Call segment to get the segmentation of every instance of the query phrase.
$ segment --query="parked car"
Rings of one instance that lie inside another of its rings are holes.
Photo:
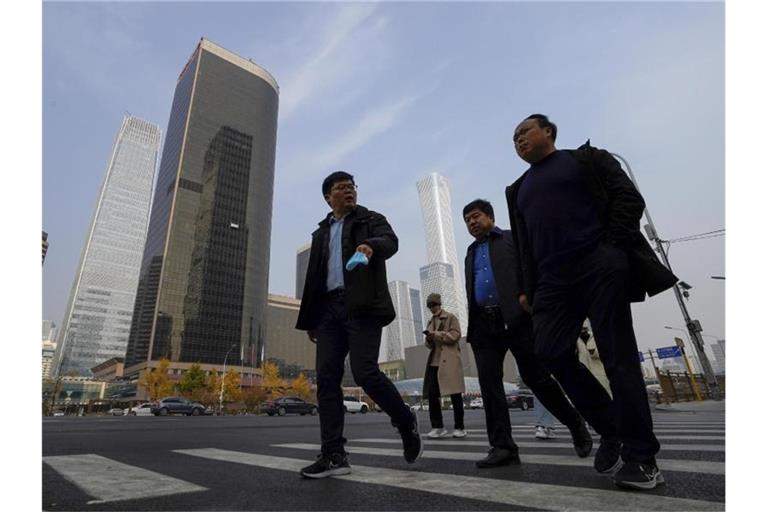
[[[484,408],[483,400],[482,397],[476,397],[471,400],[469,406],[470,409],[480,409]]]
[[[273,400],[268,400],[263,405],[262,410],[270,416],[278,415],[283,416],[287,414],[295,414],[306,415],[304,414],[316,415],[318,411],[316,404],[307,402],[300,398],[296,397],[283,397]]]
[[[367,404],[352,396],[344,396],[343,400],[344,410],[346,412],[355,413],[359,412],[362,414],[368,413],[369,407]]]
[[[55,410],[52,415],[55,417],[65,416],[63,415],[65,415],[64,411],[60,410]]]
[[[206,409],[202,404],[191,401],[181,397],[166,397],[153,404],[150,411],[155,415],[166,416],[170,414],[182,414],[196,416],[204,414]]]
[[[121,408],[111,408],[107,413],[113,416],[120,416],[124,415],[124,410]]]
[[[521,391],[516,393],[506,396],[507,405],[509,409],[518,408],[524,411],[534,407],[533,398],[533,394],[529,392],[525,391]]]
[[[151,402],[146,402],[135,406],[124,409],[124,415],[129,416],[153,416],[152,407],[155,405]]]

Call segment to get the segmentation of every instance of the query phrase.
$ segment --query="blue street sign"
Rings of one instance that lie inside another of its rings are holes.
[[[682,357],[682,352],[679,346],[673,346],[671,347],[665,347],[656,349],[657,354],[660,359],[676,357]]]
[[[644,357],[642,352],[638,351],[639,359],[640,362],[643,362],[644,361]]]

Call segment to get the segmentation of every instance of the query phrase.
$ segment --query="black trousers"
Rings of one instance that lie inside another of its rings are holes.
[[[430,420],[432,428],[444,428],[441,406],[441,392],[439,386],[437,366],[428,366],[425,377],[428,396],[429,412]],[[464,430],[464,410],[461,392],[450,395],[453,408],[454,424],[454,429]]]
[[[653,462],[660,446],[653,432],[652,420],[644,382],[638,359],[638,350],[632,323],[630,303],[626,294],[629,266],[625,251],[608,244],[600,244],[595,250],[551,273],[541,275],[534,297],[533,314],[536,354],[558,380],[578,410],[600,435],[617,435],[623,443],[622,457],[624,461],[639,462]],[[578,360],[576,353],[576,340],[585,318],[589,318],[597,347],[607,375],[613,395],[613,401],[596,378]]]
[[[513,330],[508,330],[500,334],[492,333],[482,321],[474,323],[477,327],[471,344],[478,370],[478,376],[484,407],[488,439],[492,447],[509,449],[516,453],[519,449],[512,439],[510,418],[503,383],[503,361],[508,350],[515,358],[521,379],[531,390],[545,407],[563,424],[570,427],[577,425],[581,419],[579,414],[570,403],[557,383],[536,357],[534,350],[532,324],[527,316],[524,323]]]
[[[396,425],[409,426],[413,421],[411,412],[390,380],[378,369],[378,359],[382,328],[378,320],[367,318],[350,319],[345,306],[343,294],[325,297],[325,311],[319,324],[316,352],[317,392],[321,431],[322,452],[326,454],[343,452],[346,440],[343,436],[344,420],[343,397],[341,386],[344,370],[344,360],[349,352],[351,369],[355,381],[391,418]]]

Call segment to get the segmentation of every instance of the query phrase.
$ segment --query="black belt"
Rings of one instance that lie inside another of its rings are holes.
[[[336,288],[332,290],[327,292],[326,295],[328,297],[334,297],[344,295],[346,289],[342,288]]]

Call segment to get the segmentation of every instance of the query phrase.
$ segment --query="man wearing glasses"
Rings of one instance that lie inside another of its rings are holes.
[[[357,188],[352,175],[338,170],[324,179],[321,191],[331,210],[312,234],[312,243],[303,296],[296,328],[308,331],[309,340],[316,343],[317,394],[321,429],[321,453],[316,462],[302,469],[300,473],[305,478],[322,478],[335,475],[349,474],[351,470],[344,447],[346,440],[343,436],[344,419],[343,396],[341,387],[345,357],[349,354],[352,373],[356,383],[390,416],[402,439],[405,459],[409,463],[415,462],[421,455],[423,447],[416,414],[404,403],[392,382],[378,369],[378,359],[382,329],[396,317],[387,284],[386,260],[398,251],[398,239],[384,216],[357,204]],[[364,255],[364,262],[354,267],[347,264],[353,256],[361,258],[357,253]]]

